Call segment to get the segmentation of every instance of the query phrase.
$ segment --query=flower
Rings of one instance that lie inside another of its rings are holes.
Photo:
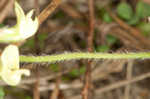
[[[26,69],[20,69],[19,66],[19,54],[18,47],[14,45],[8,45],[4,50],[2,53],[1,57],[0,58],[0,75],[3,81],[4,80],[8,85],[12,85],[13,86],[19,84],[19,83],[21,79],[21,77],[24,73],[24,75],[28,76],[30,75],[30,71]]]
[[[15,11],[17,19],[17,24],[15,26],[11,27],[8,28],[8,27],[1,28],[0,31],[0,42],[4,43],[8,43],[15,42],[23,41],[28,38],[34,35],[38,29],[39,24],[38,19],[36,16],[34,20],[33,21],[32,17],[34,10],[29,11],[26,16],[24,13],[24,12],[20,6],[16,1],[15,3]]]

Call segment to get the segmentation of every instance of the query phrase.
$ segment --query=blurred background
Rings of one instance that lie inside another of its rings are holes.
[[[62,0],[61,4],[57,7],[55,11],[41,24],[37,33],[34,37],[29,38],[20,48],[20,53],[23,55],[47,55],[64,53],[73,52],[91,52],[114,53],[142,52],[146,52],[150,51],[150,17],[150,0]],[[33,63],[21,63],[21,68],[26,68],[31,70],[32,74],[30,77],[24,77],[21,82],[20,85],[13,87],[7,85],[0,80],[0,99],[150,99],[150,60],[146,59],[128,60],[123,59],[117,60],[106,60],[79,60],[65,61],[57,63],[39,63],[41,64]],[[15,25],[16,21],[15,13],[13,9],[13,0],[0,0],[0,27]],[[25,12],[27,12],[32,9],[36,9],[35,15],[37,15],[41,12],[49,5],[52,0],[18,0],[19,4],[21,5]],[[5,45],[1,43],[1,50]]]

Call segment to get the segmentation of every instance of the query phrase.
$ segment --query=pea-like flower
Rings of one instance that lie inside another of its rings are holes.
[[[37,30],[39,25],[38,19],[36,16],[33,21],[32,17],[34,10],[29,11],[26,16],[24,13],[24,12],[20,6],[16,1],[15,4],[15,11],[17,19],[17,21],[16,25],[12,27],[8,27],[0,28],[0,42],[3,43],[7,43],[16,42],[23,41],[28,38],[32,36],[36,33]]]
[[[9,85],[15,86],[15,85],[19,84],[20,80],[21,80],[21,76],[24,75],[28,76],[30,75],[30,71],[27,69],[20,69],[19,64],[19,51],[17,46],[13,45],[10,45],[6,47],[2,53],[0,59],[0,75],[2,79],[3,80]]]

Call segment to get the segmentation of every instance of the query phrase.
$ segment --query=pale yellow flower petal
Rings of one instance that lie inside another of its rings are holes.
[[[30,71],[25,69],[21,69],[19,70],[5,70],[1,75],[2,79],[9,85],[10,85],[14,86],[19,84],[21,80],[21,76],[24,75],[29,76],[30,75]]]
[[[3,52],[1,56],[1,62],[3,67],[1,68],[10,69],[19,69],[19,50],[17,46],[13,45],[10,45],[6,47]]]
[[[19,24],[21,20],[25,20],[25,16],[24,12],[18,3],[19,2],[15,2],[15,11],[17,18],[17,23]]]
[[[18,3],[16,2],[15,4],[16,8],[15,6],[16,10],[16,13],[18,17],[16,18],[20,21],[17,22],[17,27],[20,34],[22,40],[24,40],[34,35],[36,32],[38,28],[38,24],[39,25],[37,17],[36,16],[34,21],[32,18],[32,17],[34,10],[29,11],[27,14],[28,15],[25,15],[22,9]],[[20,18],[20,16],[23,16],[23,18]]]
[[[32,17],[34,10],[32,10],[28,12],[26,16],[27,19],[30,19]]]
[[[26,15],[26,19],[27,20],[23,21],[27,23],[23,23],[22,26],[20,24],[20,32],[22,39],[26,39],[34,35],[38,29],[38,24],[39,26],[37,16],[34,20],[31,18],[34,10],[32,10]]]
[[[26,69],[20,69],[19,66],[19,50],[17,46],[13,45],[10,45],[6,47],[2,53],[1,57],[0,58],[0,75],[2,79],[3,80],[9,85],[15,85],[19,84],[20,80],[21,80],[21,76],[24,75],[28,76],[30,75],[30,71]]]
[[[34,10],[29,11],[29,14],[28,12],[26,16],[24,13],[24,12],[20,6],[16,1],[15,4],[15,11],[17,18],[17,22],[15,26],[8,28],[9,27],[1,28],[0,31],[0,41],[1,43],[5,43],[18,42],[23,41],[30,37],[34,35],[38,29],[39,24],[38,19],[36,16],[34,20],[32,18],[33,12]]]

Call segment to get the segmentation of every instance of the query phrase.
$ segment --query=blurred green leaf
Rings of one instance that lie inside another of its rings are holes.
[[[29,39],[28,39],[22,47],[25,48],[26,47],[30,48],[34,48],[35,41],[34,43],[34,37],[33,37]]]
[[[50,64],[50,69],[55,72],[58,72],[60,69],[58,65],[56,64]]]
[[[138,24],[138,27],[146,37],[147,36],[150,34],[150,23],[140,22],[142,23]]]
[[[80,73],[78,69],[77,69],[73,69],[69,74],[71,75],[69,76],[76,77],[80,75]]]
[[[42,33],[38,34],[38,39],[40,43],[39,45],[41,49],[42,48],[44,47],[44,43],[45,39],[49,36],[48,35],[47,33]]]
[[[100,45],[102,46],[98,46],[96,49],[97,52],[106,52],[110,49],[108,45]]]
[[[80,67],[80,71],[79,69],[80,74],[84,74],[86,70],[86,68],[87,67],[84,66]]]
[[[45,33],[42,33],[38,34],[38,37],[39,41],[42,41],[46,39],[48,35]]]
[[[114,44],[117,40],[117,38],[113,36],[108,34],[106,37],[106,40],[109,45],[110,45]]]
[[[117,7],[117,12],[118,14],[122,19],[129,20],[133,17],[133,12],[131,6],[127,3],[124,2],[120,3]]]
[[[106,13],[106,12],[105,8],[97,8],[95,14],[96,12],[96,16],[100,18],[103,17],[104,13]]]
[[[66,76],[63,76],[61,77],[63,81],[70,81],[71,80],[70,77]]]
[[[73,69],[70,73],[69,73],[71,77],[77,77],[85,73],[86,69],[85,66],[81,66],[83,67]]]
[[[0,24],[0,28],[4,27],[4,24]]]
[[[44,41],[47,37],[47,34],[45,33],[41,33],[37,35],[39,42],[40,49],[41,48],[45,47],[44,46]],[[35,42],[34,37],[33,37],[29,39],[28,39],[23,46],[23,48],[28,47],[28,48],[32,48],[33,50]]]
[[[5,93],[3,87],[0,87],[0,99],[4,99]]]
[[[135,25],[139,23],[139,17],[135,15],[129,20],[128,21],[127,23],[130,25]]]
[[[150,16],[150,5],[144,2],[141,1],[141,0],[137,3],[136,8],[136,15],[140,18],[144,18]]]
[[[59,11],[55,13],[52,17],[52,19],[57,19],[64,18],[66,14],[62,11]]]
[[[103,21],[105,21],[107,23],[111,23],[112,21],[112,19],[110,15],[106,12],[105,12],[103,16]]]
[[[32,97],[30,96],[26,96],[26,98],[24,99],[32,99]]]

